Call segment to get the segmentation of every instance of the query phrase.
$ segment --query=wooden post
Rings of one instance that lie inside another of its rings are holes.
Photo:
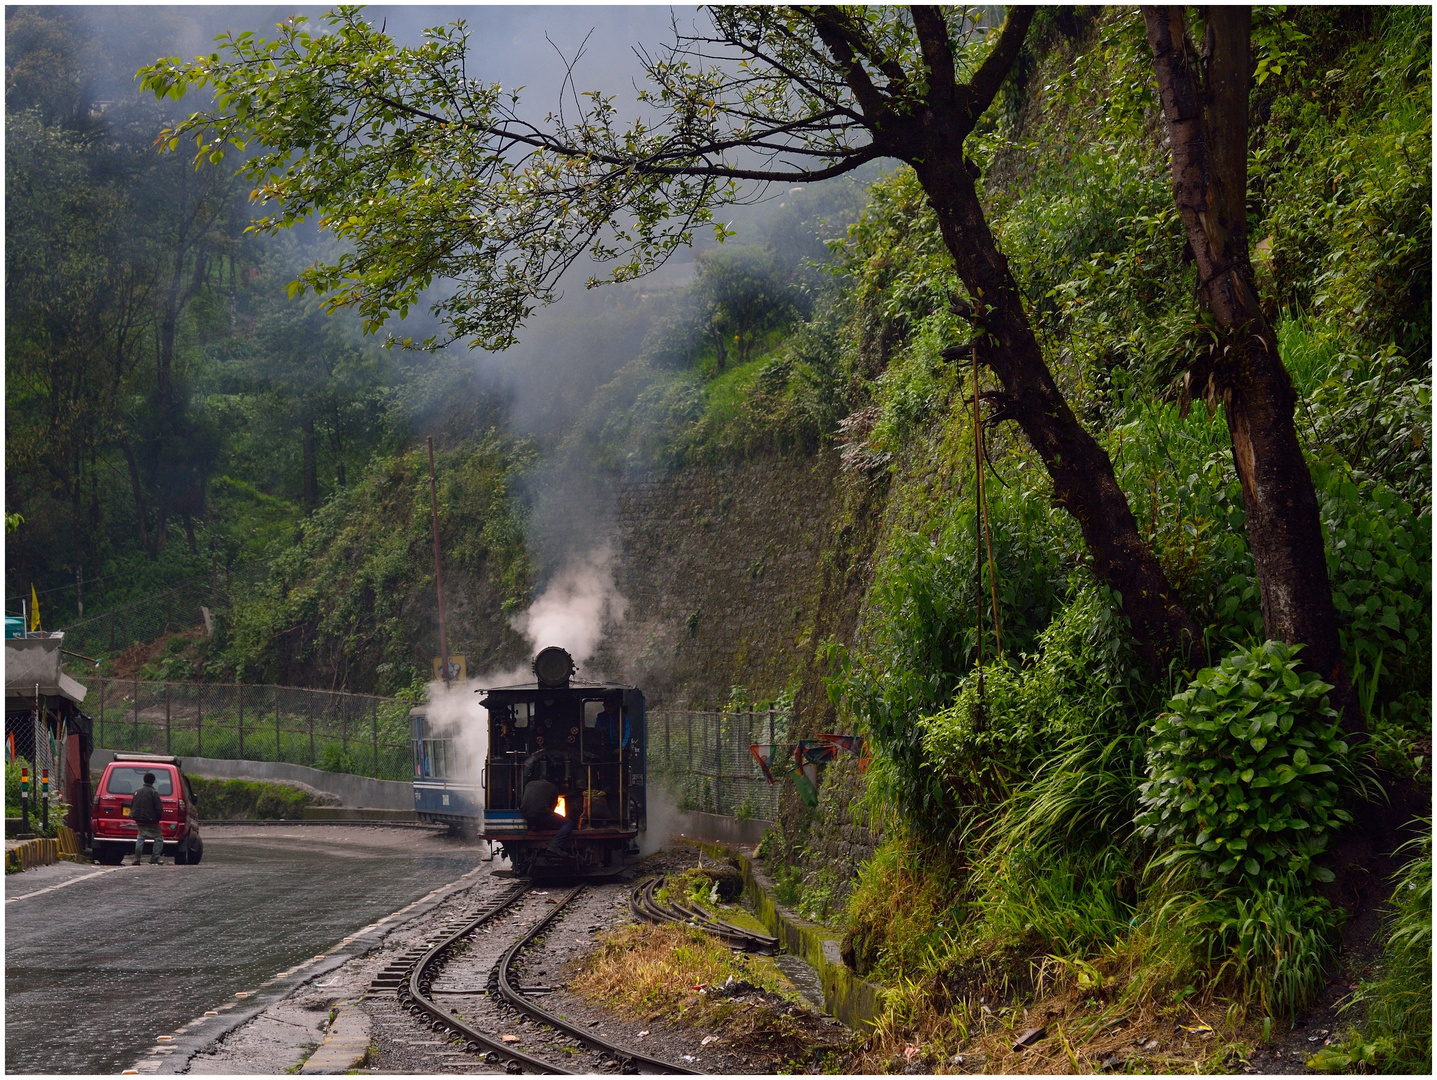
[[[171,733],[171,686],[168,680],[165,684],[165,732],[166,738],[165,742],[166,754],[172,754]]]
[[[243,722],[243,699],[242,684],[236,683],[237,699],[237,733],[238,751],[236,756],[240,759],[244,759]]]

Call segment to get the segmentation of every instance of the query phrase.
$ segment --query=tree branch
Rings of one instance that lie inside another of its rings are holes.
[[[1016,6],[1010,8],[997,42],[968,84],[968,123],[972,126],[989,106],[1016,58],[1029,26],[1036,12],[1036,7]]]
[[[931,104],[940,108],[950,108],[956,103],[957,89],[954,61],[948,35],[948,26],[941,9],[935,6],[915,5],[910,9],[924,59],[930,73],[928,98]]]

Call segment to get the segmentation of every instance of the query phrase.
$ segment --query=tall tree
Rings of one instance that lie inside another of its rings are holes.
[[[363,312],[371,329],[408,310],[437,275],[455,279],[459,287],[435,306],[453,332],[490,347],[507,345],[535,304],[550,299],[559,278],[583,252],[618,265],[609,279],[627,280],[657,265],[709,220],[714,207],[739,199],[744,181],[802,183],[838,176],[876,158],[895,158],[912,165],[934,210],[967,300],[959,303],[1002,390],[984,392],[989,423],[1014,419],[1040,455],[1052,479],[1054,499],[1077,519],[1098,576],[1118,592],[1141,649],[1154,665],[1203,643],[1140,531],[1106,453],[1078,421],[1044,360],[1012,274],[987,225],[973,169],[962,149],[1014,63],[1034,11],[1013,7],[999,30],[985,27],[974,11],[921,6],[908,8],[714,7],[711,31],[682,36],[646,63],[649,85],[640,96],[652,119],[622,127],[610,97],[591,93],[576,115],[562,110],[540,125],[519,115],[516,95],[466,75],[467,31],[462,23],[432,30],[420,48],[403,48],[348,7],[327,16],[327,33],[313,35],[297,17],[274,40],[232,36],[212,57],[162,61],[141,71],[145,87],[176,98],[192,87],[212,86],[214,104],[169,131],[172,146],[195,137],[200,160],[220,161],[229,146],[262,145],[242,166],[260,198],[276,207],[261,227],[276,229],[317,214],[353,251],[302,276],[311,288]]]
[[[1212,346],[1185,375],[1184,409],[1193,397],[1224,406],[1233,446],[1233,459],[1243,492],[1249,543],[1259,579],[1265,631],[1269,638],[1305,645],[1303,660],[1337,688],[1349,728],[1362,723],[1344,668],[1315,490],[1294,426],[1295,390],[1280,357],[1277,339],[1262,310],[1249,254],[1247,223],[1248,114],[1251,73],[1251,8],[1210,6],[1204,10],[1206,30],[1200,55],[1188,40],[1183,7],[1143,8],[1170,144],[1174,196],[1199,273],[1201,299],[1217,326]]]

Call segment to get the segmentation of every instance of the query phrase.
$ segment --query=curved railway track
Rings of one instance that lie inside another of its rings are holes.
[[[531,890],[531,883],[525,881],[506,890],[487,906],[444,927],[439,938],[424,950],[413,950],[375,980],[374,989],[397,989],[399,1007],[429,1024],[434,1032],[463,1039],[469,1052],[486,1054],[486,1061],[505,1064],[507,1071],[570,1075],[591,1071],[571,1069],[523,1051],[463,1019],[434,999],[434,984],[445,963],[457,956],[476,932],[514,907]],[[567,891],[544,916],[508,945],[490,973],[489,988],[505,1003],[534,1020],[620,1061],[625,1073],[697,1074],[696,1070],[644,1055],[570,1022],[535,1003],[516,982],[513,970],[515,959],[544,932],[585,888],[582,884]]]
[[[654,894],[664,878],[653,877],[640,882],[630,893],[629,907],[636,918],[653,923],[670,922],[694,926],[717,936],[732,947],[751,952],[770,953],[777,951],[779,944],[778,938],[745,929],[719,919],[696,907],[672,899],[667,903],[660,902]]]

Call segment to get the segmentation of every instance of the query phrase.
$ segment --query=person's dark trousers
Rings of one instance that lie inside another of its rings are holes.
[[[575,822],[572,816],[562,816],[552,812],[541,817],[534,817],[525,819],[532,829],[557,829],[557,833],[547,846],[552,850],[558,849],[574,830]]]

